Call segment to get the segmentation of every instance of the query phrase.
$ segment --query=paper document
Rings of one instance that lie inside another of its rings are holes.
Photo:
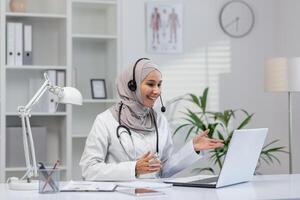
[[[70,181],[70,182],[65,185],[65,186],[61,188],[60,192],[112,192],[116,190],[117,185],[112,183],[106,182],[100,182],[82,181]]]
[[[133,181],[129,182],[120,182],[116,183],[117,185],[122,187],[137,188],[147,188],[154,189],[163,188],[172,187],[172,184],[168,184],[160,182],[141,181]]]

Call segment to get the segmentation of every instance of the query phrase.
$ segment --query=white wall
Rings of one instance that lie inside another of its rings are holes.
[[[300,57],[300,37],[299,39],[300,31],[300,26],[299,19],[300,15],[299,13],[300,5],[300,1],[296,0],[290,0],[286,1],[280,0],[276,0],[276,7],[275,13],[278,13],[274,18],[277,24],[274,30],[275,38],[274,42],[276,51],[274,54],[275,56]],[[296,102],[300,102],[300,95],[295,93],[294,93],[292,97],[293,119],[292,121],[293,125],[293,152],[293,163],[294,171],[298,173],[300,172],[300,151],[298,143],[300,140],[300,123],[298,123],[300,119],[300,105]],[[287,107],[287,94],[283,94],[282,98],[284,103],[275,105],[273,105],[283,110],[281,114],[278,118],[288,118]],[[283,133],[278,132],[278,134],[287,135]],[[287,125],[284,126],[287,127]]]
[[[242,108],[255,114],[251,124],[247,127],[269,127],[268,141],[280,139],[279,145],[288,146],[287,94],[273,93],[264,92],[263,78],[265,58],[279,55],[300,56],[299,44],[300,22],[298,24],[300,1],[294,0],[247,0],[255,12],[256,21],[253,31],[246,37],[239,39],[232,39],[225,35],[219,26],[218,17],[219,11],[226,0],[175,0],[167,2],[181,2],[184,6],[183,32],[184,54],[170,54],[160,55],[147,53],[145,43],[145,6],[146,0],[123,0],[123,20],[122,24],[123,42],[123,53],[122,58],[124,67],[140,57],[150,57],[160,65],[164,80],[163,93],[165,100],[188,92],[200,93],[204,87],[210,86],[210,109]],[[265,174],[276,173],[288,173],[288,154],[279,156],[282,165],[263,166],[260,171]],[[295,172],[300,172],[300,152],[295,141],[294,150],[294,164]],[[295,125],[295,140],[300,141],[300,136],[297,132],[300,128]],[[294,113],[299,112],[299,106],[294,105]],[[300,114],[294,116],[294,124],[298,121]],[[219,49],[222,49],[222,56],[217,57]],[[182,72],[186,74],[190,72],[188,77],[181,77]],[[294,100],[295,104],[300,97],[295,96]]]

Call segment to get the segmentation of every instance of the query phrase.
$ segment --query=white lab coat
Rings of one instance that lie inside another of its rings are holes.
[[[80,161],[80,165],[82,169],[82,175],[85,180],[135,180],[135,169],[136,161],[129,158],[122,147],[116,135],[116,130],[119,124],[112,114],[110,110],[106,110],[106,111],[98,115],[88,136],[83,154]],[[157,124],[159,135],[159,158],[162,163],[162,169],[160,173],[154,174],[150,174],[151,177],[157,177],[158,175],[162,177],[169,177],[180,171],[193,163],[203,157],[203,151],[198,154],[194,151],[192,141],[189,142],[182,147],[177,153],[173,154],[173,146],[171,134],[168,127],[168,123],[165,117],[161,113],[157,113]],[[148,151],[155,153],[156,151],[156,132],[144,134],[138,133],[131,131],[134,145],[132,145],[129,135],[125,132],[121,133],[122,144],[130,156],[138,158]]]

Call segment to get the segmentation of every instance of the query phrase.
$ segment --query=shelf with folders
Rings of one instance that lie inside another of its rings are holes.
[[[16,14],[25,14],[29,13],[38,14],[44,14],[61,15],[65,15],[66,13],[67,0],[25,0],[21,1],[15,0],[6,0],[6,11],[9,12]]]
[[[67,152],[66,142],[67,138],[66,129],[66,117],[64,116],[59,117],[55,116],[47,117],[32,116],[30,120],[32,131],[33,138],[35,146],[36,158],[37,162],[43,162],[47,166],[51,166],[56,160],[60,160],[60,166],[66,166],[67,158],[66,152]],[[6,150],[5,171],[15,174],[20,170],[21,172],[25,167],[25,161],[24,154],[21,124],[21,119],[17,116],[7,116],[6,119],[7,126],[6,129]],[[6,174],[6,179],[10,175]],[[63,178],[65,179],[65,174]]]
[[[23,66],[27,65],[34,66],[66,66],[67,61],[66,58],[66,50],[67,46],[66,35],[66,19],[46,18],[32,18],[13,16],[6,16],[7,26],[7,39],[6,37],[7,45],[7,63],[6,61],[7,67],[14,66]],[[29,60],[25,60],[24,55],[27,55],[27,53],[31,53],[30,54]],[[20,50],[24,50],[24,54],[18,57],[18,53],[23,51]],[[21,28],[24,26],[24,29]],[[22,58],[20,62],[20,58]]]
[[[6,91],[11,91],[6,93],[6,115],[13,115],[17,114],[18,110],[17,111],[18,106],[25,106],[38,90],[42,85],[45,81],[43,76],[45,72],[47,73],[50,81],[55,85],[64,86],[66,82],[65,75],[66,71],[62,70],[24,70],[20,73],[14,70],[7,70],[6,73]],[[32,111],[33,115],[45,116],[50,115],[57,116],[62,115],[62,116],[66,115],[66,105],[57,105],[54,96],[50,92],[46,92],[41,98]]]
[[[116,1],[73,1],[72,6],[72,20],[73,18],[72,25],[73,28],[72,33],[75,34],[85,34],[108,35],[116,35],[117,31],[117,6]]]

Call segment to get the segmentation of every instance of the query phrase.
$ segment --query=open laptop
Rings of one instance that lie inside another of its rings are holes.
[[[246,182],[251,180],[254,174],[257,163],[267,134],[268,128],[261,128],[259,129],[247,129],[235,130],[231,139],[225,159],[219,176],[207,178],[189,182],[165,181],[163,182],[167,183],[171,183],[175,186],[196,187],[214,188],[218,188],[235,184]]]

